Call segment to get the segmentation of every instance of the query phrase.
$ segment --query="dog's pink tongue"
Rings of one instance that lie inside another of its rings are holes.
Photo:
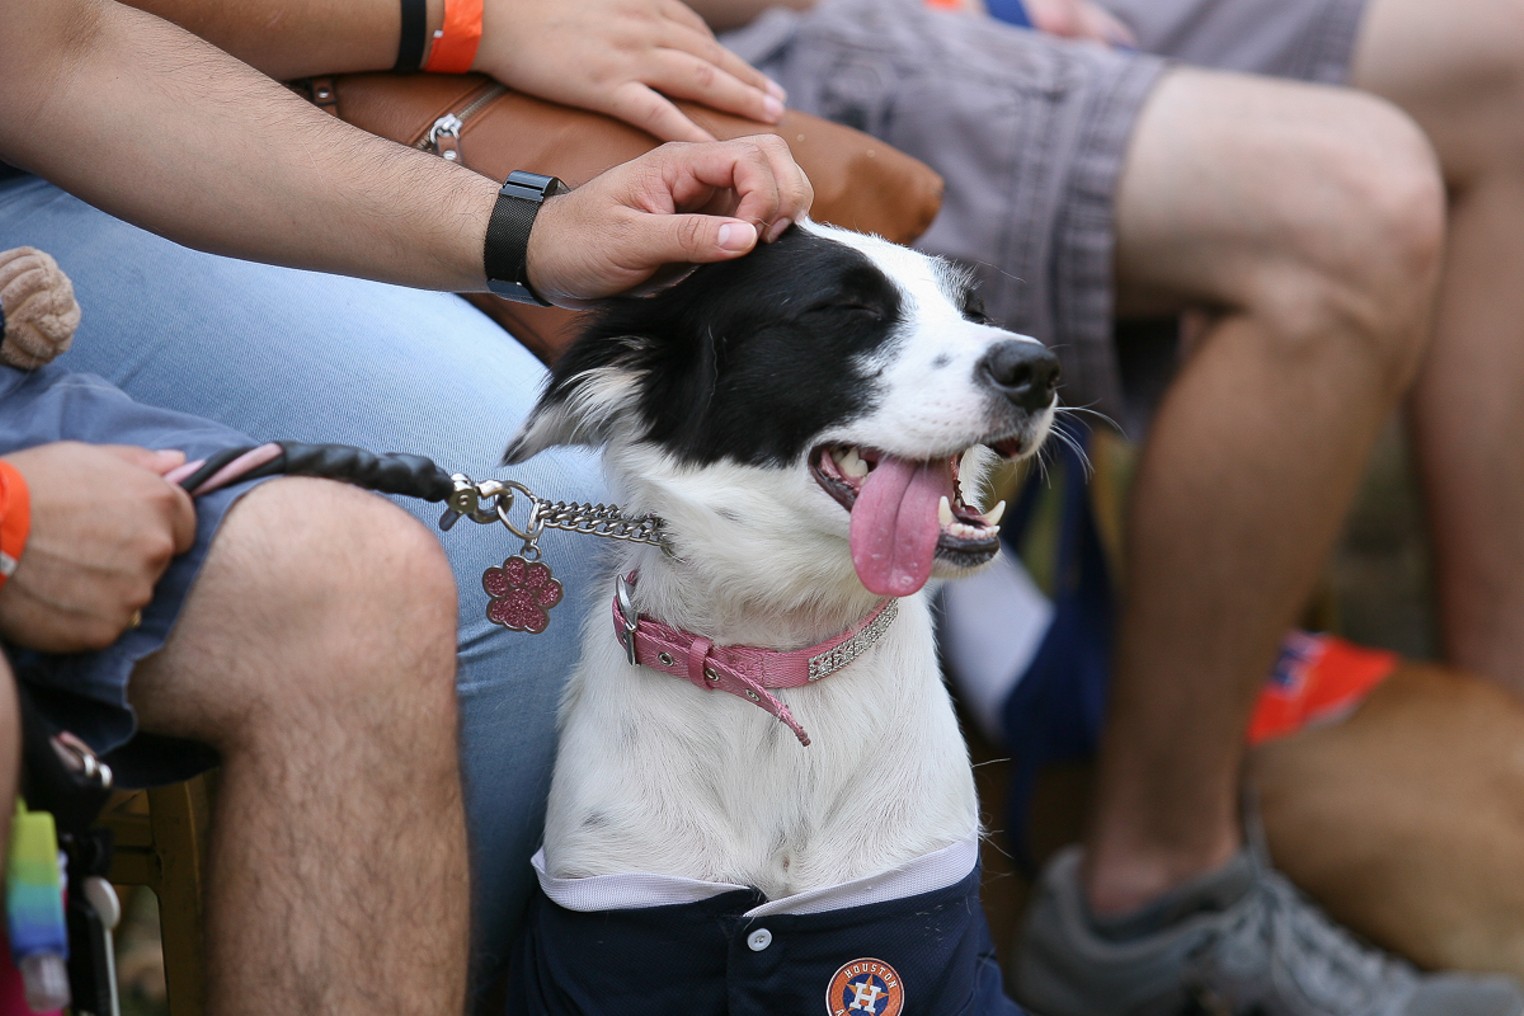
[[[951,493],[951,475],[947,462],[914,462],[885,455],[880,459],[866,478],[851,512],[850,543],[855,569],[864,586],[873,593],[886,596],[905,596],[920,590],[929,578],[941,527],[937,516],[940,497]]]

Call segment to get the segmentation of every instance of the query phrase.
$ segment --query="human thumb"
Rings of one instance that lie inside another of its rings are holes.
[[[726,260],[745,254],[756,246],[759,236],[756,226],[743,220],[720,216],[691,214],[676,214],[662,217],[662,222],[673,246],[666,260],[694,263],[704,263]]]

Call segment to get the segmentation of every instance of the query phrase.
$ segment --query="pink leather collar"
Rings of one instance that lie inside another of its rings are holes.
[[[706,691],[719,690],[750,700],[787,725],[805,747],[811,743],[807,734],[788,709],[769,689],[804,687],[844,668],[882,636],[897,616],[897,599],[886,598],[852,628],[822,643],[802,649],[781,651],[743,645],[715,646],[709,639],[636,614],[629,595],[637,576],[633,573],[619,579],[613,610],[615,632],[630,662],[681,678]]]

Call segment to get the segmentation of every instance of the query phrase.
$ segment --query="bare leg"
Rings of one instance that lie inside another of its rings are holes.
[[[4,658],[0,655],[0,871],[3,871],[10,841],[10,820],[15,810],[19,784],[21,745],[21,733],[20,718],[13,673]]]
[[[1370,447],[1408,382],[1428,329],[1442,218],[1442,197],[1431,154],[1413,126],[1385,104],[1354,93],[1182,70],[1170,74],[1149,102],[1135,137],[1118,198],[1119,314],[1193,307],[1213,311],[1212,321],[1163,403],[1148,437],[1130,507],[1124,605],[1095,815],[1087,852],[1086,889],[1096,911],[1129,911],[1190,877],[1225,863],[1241,846],[1237,806],[1245,727],[1256,690],[1309,592],[1343,521]]]
[[[1524,696],[1524,444],[1524,240],[1524,9],[1511,0],[1473,0],[1457,5],[1437,5],[1418,0],[1371,0],[1356,55],[1352,83],[1389,98],[1407,110],[1428,134],[1440,158],[1451,195],[1445,266],[1434,338],[1413,393],[1410,422],[1430,524],[1441,635],[1448,660],[1493,677]]]
[[[463,1008],[467,955],[468,901],[464,825],[457,769],[453,675],[456,593],[437,541],[382,499],[333,484],[289,478],[254,490],[230,512],[168,646],[134,674],[131,692],[145,729],[209,741],[222,752],[223,768],[215,820],[207,917],[209,1011],[217,1013],[458,1014]]]

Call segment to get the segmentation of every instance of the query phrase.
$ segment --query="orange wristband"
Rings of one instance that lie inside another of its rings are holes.
[[[30,526],[30,504],[29,491],[23,476],[14,466],[0,459],[0,586],[15,572],[26,542]]]
[[[481,38],[483,25],[483,0],[445,0],[444,24],[441,30],[435,35],[424,70],[434,73],[465,73],[471,70]]]

